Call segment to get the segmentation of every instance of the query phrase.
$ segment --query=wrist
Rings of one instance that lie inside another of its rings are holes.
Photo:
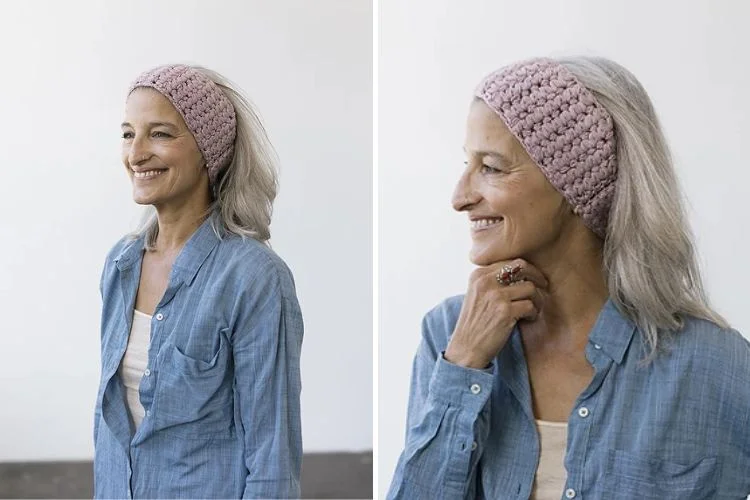
[[[443,355],[444,359],[450,363],[461,367],[479,370],[485,369],[490,363],[489,361],[480,356],[475,355],[471,350],[468,350],[449,344]]]

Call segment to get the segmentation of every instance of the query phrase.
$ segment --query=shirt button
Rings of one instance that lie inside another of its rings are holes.
[[[602,348],[601,347],[599,344],[594,344],[594,348],[598,350]]]
[[[481,392],[481,388],[479,384],[473,384],[470,386],[470,390],[472,394],[478,394]]]
[[[150,410],[147,410],[146,412],[146,416],[150,416],[151,414]]]
[[[585,418],[589,415],[589,411],[588,408],[584,407],[580,407],[582,408],[579,408],[578,413],[580,417]]]
[[[570,488],[566,490],[565,493],[566,498],[571,499],[575,497],[576,495],[576,491],[573,489]]]
[[[474,451],[476,450],[478,445],[477,445],[476,441],[473,441],[471,446],[471,450]]]
[[[163,320],[164,317],[162,313],[158,313],[156,316],[156,319],[159,321]]]
[[[144,372],[145,377],[146,376],[150,376],[151,373],[150,369],[146,369]]]

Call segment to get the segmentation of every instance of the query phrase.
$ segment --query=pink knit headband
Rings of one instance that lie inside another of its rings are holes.
[[[131,84],[128,95],[137,87],[148,87],[153,88],[165,96],[179,112],[194,137],[206,163],[211,184],[214,183],[220,171],[229,165],[233,157],[236,132],[236,117],[234,107],[220,88],[209,78],[197,69],[183,65],[166,65],[144,72]]]
[[[613,121],[607,110],[598,103],[592,94],[563,66],[549,59],[533,59],[520,62],[501,69],[487,76],[476,89],[475,94],[499,115],[551,183],[573,207],[575,213],[583,218],[584,224],[600,237],[605,238],[617,175],[616,148]]]

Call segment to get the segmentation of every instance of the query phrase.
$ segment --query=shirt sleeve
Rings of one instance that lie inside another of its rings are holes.
[[[423,322],[421,343],[414,359],[407,420],[406,444],[400,458],[387,496],[389,500],[420,498],[473,499],[476,495],[477,465],[489,431],[489,400],[493,384],[492,366],[484,371],[457,366],[444,359],[441,349],[435,345],[433,329],[439,330],[428,314]]]
[[[238,404],[244,433],[244,462],[247,470],[243,498],[299,498],[302,451],[300,407],[300,358],[303,330],[301,312],[291,284],[291,276],[278,276],[284,271],[270,265],[263,277],[256,279],[243,301],[233,340],[233,353],[235,369],[235,400]]]
[[[101,416],[101,412],[99,407],[98,392],[95,402],[93,425],[93,441],[95,448],[97,440],[99,423]],[[99,284],[100,298],[103,303],[103,289],[104,281],[107,270],[107,263],[109,262],[111,251],[110,252],[105,259],[100,276]],[[102,360],[101,349],[102,344],[101,331],[100,332],[100,357],[99,355],[100,363],[100,385],[101,383]]]
[[[722,467],[724,474],[733,476],[740,484],[738,493],[744,498],[750,498],[750,391],[747,386],[750,381],[750,341],[744,338],[737,330],[731,330],[723,332],[731,342],[731,348],[727,350],[727,355],[723,360],[722,368],[723,372],[717,379],[716,393],[723,395],[723,407],[727,412],[721,419],[723,429],[727,430],[727,445],[730,451]]]

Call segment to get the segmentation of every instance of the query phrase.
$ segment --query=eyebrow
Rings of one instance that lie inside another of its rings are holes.
[[[472,154],[480,156],[489,156],[498,158],[505,162],[509,163],[513,163],[511,159],[507,156],[501,153],[495,151],[481,150],[476,151],[472,151]],[[463,148],[464,153],[468,153],[465,146]]]
[[[177,127],[173,124],[168,122],[149,122],[148,124],[149,128],[152,128],[160,126],[168,128],[176,131]],[[128,127],[133,128],[131,124],[128,122],[124,122],[121,124],[121,128],[124,127]]]

